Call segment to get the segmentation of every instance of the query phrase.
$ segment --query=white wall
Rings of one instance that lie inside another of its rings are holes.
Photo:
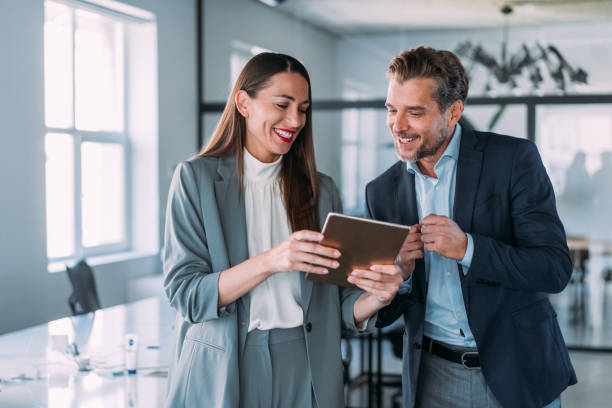
[[[43,139],[43,1],[15,1],[1,0],[0,5],[0,60],[0,151],[2,155],[0,162],[0,229],[0,334],[68,315],[67,299],[71,290],[65,273],[47,273],[45,218],[45,161]],[[160,208],[164,209],[172,168],[175,164],[192,154],[195,148],[197,115],[195,0],[170,1],[162,0],[128,0],[127,3],[154,13],[158,22],[159,144],[159,174],[150,177],[159,177],[159,192]],[[95,267],[95,274],[102,305],[107,306],[125,302],[127,281],[135,277],[160,272],[160,263],[157,255]],[[162,219],[159,229],[163,231]]]
[[[191,156],[196,151],[198,111],[197,91],[196,0],[169,1],[165,0],[119,0],[125,3],[150,11],[156,15],[158,44],[158,90],[159,112],[159,191],[160,199],[159,230],[161,235],[160,242],[163,246],[163,236],[167,195],[174,168],[180,162]]]
[[[229,94],[230,72],[230,57],[237,42],[291,55],[301,61],[308,70],[311,80],[313,101],[338,97],[338,89],[335,69],[337,53],[336,48],[338,37],[253,0],[204,0],[204,98],[206,102],[225,102]],[[317,164],[319,169],[338,180],[340,173],[338,158],[340,154],[340,122],[329,115],[317,115],[315,110],[313,125]],[[216,125],[219,115],[210,114],[204,117],[204,141],[209,138]]]

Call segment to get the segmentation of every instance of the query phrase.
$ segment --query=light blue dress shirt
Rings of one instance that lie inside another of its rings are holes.
[[[443,257],[433,252],[425,251],[424,262],[428,285],[424,334],[433,339],[444,343],[467,347],[477,347],[474,338],[468,324],[465,306],[462,294],[459,273],[456,260]],[[415,175],[415,189],[419,219],[431,214],[453,218],[453,210],[455,191],[456,168],[458,159],[461,136],[461,127],[457,124],[452,138],[434,169],[437,179],[425,175],[421,172],[416,162],[407,161],[407,171]],[[473,254],[474,246],[472,236],[467,233],[468,243],[464,258],[460,262],[463,273],[467,275]],[[411,290],[412,281],[411,276],[400,288],[400,293],[405,293]]]

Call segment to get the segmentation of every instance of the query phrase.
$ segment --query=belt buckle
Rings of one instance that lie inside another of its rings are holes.
[[[465,368],[470,369],[479,369],[480,367],[479,361],[477,366],[473,366],[469,365],[468,359],[470,356],[474,356],[478,358],[478,352],[463,352],[461,355],[461,363]]]

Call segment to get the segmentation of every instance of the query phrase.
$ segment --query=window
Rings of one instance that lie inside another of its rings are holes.
[[[141,202],[130,188],[132,175],[136,170],[130,152],[139,146],[134,146],[138,125],[132,121],[145,116],[141,107],[137,113],[129,111],[139,96],[128,99],[131,90],[140,79],[135,79],[129,63],[142,69],[143,61],[130,61],[129,47],[134,41],[128,37],[138,31],[133,26],[139,25],[127,16],[89,3],[54,1],[46,0],[45,4],[44,45],[45,118],[46,188],[47,252],[49,261],[59,261],[132,250],[132,225],[130,217],[132,199]],[[141,77],[148,78],[147,72],[138,72]],[[156,148],[157,140],[148,139]],[[146,136],[156,136],[156,132],[148,132]]]
[[[344,211],[348,214],[363,216],[365,212],[365,187],[367,183],[376,177],[376,168],[380,148],[384,148],[384,142],[378,143],[386,139],[384,129],[376,126],[381,123],[384,111],[373,109],[343,109],[341,113],[342,128],[341,169],[341,188]]]
[[[471,126],[480,131],[488,131],[511,136],[523,138],[527,138],[527,106],[519,104],[489,105],[474,105],[468,100],[463,112],[462,119],[469,122]]]
[[[271,50],[255,45],[247,44],[237,40],[232,40],[232,49],[230,59],[230,81],[228,91],[230,94],[240,73],[248,61],[255,55],[265,52],[272,52]]]
[[[567,235],[573,237],[587,237],[593,240],[609,240],[612,236],[612,218],[607,216],[612,205],[611,183],[610,178],[612,167],[612,114],[610,103],[596,105],[564,105],[558,106],[542,105],[537,108],[538,122],[538,147],[556,193],[558,211],[565,227]]]
[[[377,166],[390,163],[381,160],[388,147],[388,143],[391,139],[385,124],[386,110],[365,108],[350,108],[339,111],[339,119],[341,123],[341,163],[340,186],[344,212],[348,214],[360,216],[365,215],[365,188],[368,182],[375,178],[378,174]],[[359,83],[349,83],[345,82],[345,87],[343,94],[345,100],[362,100],[373,97],[370,89]],[[384,109],[384,102],[379,105]]]

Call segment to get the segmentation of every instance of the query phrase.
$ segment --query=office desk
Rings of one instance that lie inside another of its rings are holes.
[[[81,407],[161,407],[165,391],[167,368],[171,353],[175,314],[165,299],[150,298],[141,301],[99,310],[91,314],[60,319],[41,325],[0,336],[0,393],[0,407]],[[70,342],[76,343],[82,356],[90,356],[93,371],[80,371],[72,356],[56,351],[53,345],[57,338],[53,335],[67,335]],[[124,366],[124,338],[126,333],[134,333],[138,335],[137,375],[119,375]]]

